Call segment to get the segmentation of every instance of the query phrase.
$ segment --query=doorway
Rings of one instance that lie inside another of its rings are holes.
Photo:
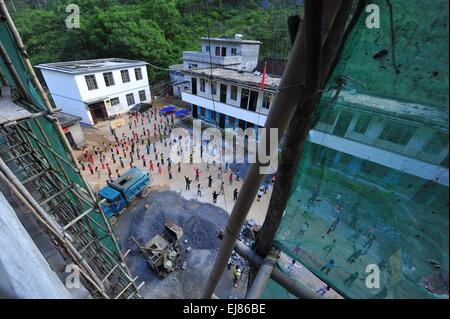
[[[197,78],[191,78],[191,83],[192,93],[193,95],[197,95]]]
[[[99,121],[103,121],[108,119],[108,116],[104,102],[105,101],[101,101],[99,102],[93,103],[88,105],[90,113],[94,122],[94,124],[98,122]]]
[[[220,128],[224,128],[225,126],[225,115],[221,113],[220,112],[219,122],[219,126]]]
[[[223,84],[220,84],[220,102],[222,103],[226,103],[227,89],[227,85]]]
[[[73,149],[77,148],[77,145],[76,145],[72,135],[70,131],[66,133],[65,134],[65,135],[69,143]]]

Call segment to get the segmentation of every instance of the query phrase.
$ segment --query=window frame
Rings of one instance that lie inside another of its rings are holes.
[[[398,123],[388,122],[384,127],[380,134],[379,133],[378,139],[387,142],[403,146],[406,146],[409,142],[414,134],[413,127],[405,125],[399,125]],[[400,132],[394,130],[402,130],[399,139],[398,137]]]
[[[130,78],[128,69],[124,70],[119,71],[121,72],[121,75],[122,83],[127,83],[131,82],[131,79]],[[124,80],[124,74],[126,74],[127,81]]]
[[[366,133],[371,121],[371,117],[367,115],[363,114],[360,114],[352,130],[354,132],[360,134],[364,134]]]
[[[230,99],[234,101],[237,101],[238,93],[238,87],[235,85],[231,85],[230,88]],[[235,88],[235,95],[233,99],[233,96],[233,88]]]
[[[240,104],[240,108],[247,109],[250,97],[250,90],[245,88],[242,88],[241,91],[241,97]],[[244,104],[244,100],[245,98],[246,102]],[[246,92],[245,94],[243,93]]]
[[[97,83],[95,74],[89,74],[84,76],[87,87],[89,91],[95,90],[98,89],[98,85]],[[88,80],[88,79],[93,81],[91,84]],[[95,87],[90,87],[93,85]]]
[[[136,104],[135,101],[134,97],[134,93],[128,93],[130,94],[126,94],[125,98],[126,96],[127,105],[130,106]],[[132,103],[130,103],[129,97],[131,96],[132,99]]]
[[[263,99],[262,108],[268,110],[269,110],[272,102],[273,95],[269,93],[264,93],[263,95]],[[267,99],[268,101],[268,106],[267,103]]]
[[[112,71],[108,72],[105,72],[103,73],[103,77],[105,84],[106,87],[114,86],[115,85],[114,76]]]
[[[143,78],[142,68],[138,67],[139,68],[134,68],[135,77],[136,81],[142,80]],[[138,75],[139,73],[139,77]]]
[[[199,91],[205,93],[206,91],[206,80],[202,78],[200,78],[200,80]]]
[[[141,90],[137,92],[139,93],[138,94],[140,102],[145,102],[147,100],[146,96],[146,92],[145,90]],[[141,94],[143,94],[144,99],[143,97],[143,100]]]
[[[113,97],[115,98],[111,98],[110,101],[111,106],[117,105],[120,104],[120,99],[117,97]],[[113,103],[116,101],[117,101],[117,103]]]

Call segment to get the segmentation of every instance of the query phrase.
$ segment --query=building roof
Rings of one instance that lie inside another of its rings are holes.
[[[234,38],[218,37],[202,37],[202,40],[205,41],[210,41],[229,42],[237,43],[252,44],[256,44],[261,45],[262,43],[261,41],[255,40],[238,39]]]
[[[211,77],[211,73],[213,79],[222,80],[234,83],[241,86],[248,86],[257,88],[261,88],[262,73],[239,71],[239,70],[223,68],[200,68],[196,69],[186,69],[182,72],[195,76],[200,76]],[[265,90],[272,91],[276,90],[280,83],[281,79],[282,78],[266,75],[265,84]]]
[[[54,71],[72,74],[81,74],[104,71],[109,70],[126,68],[140,66],[148,64],[147,62],[135,60],[131,60],[119,58],[103,58],[105,59],[82,60],[78,61],[74,61],[60,62],[40,64],[36,66],[37,68]]]
[[[77,116],[62,112],[58,112],[57,111],[56,116],[62,127],[66,127],[78,122],[82,120],[82,118],[78,116]]]
[[[31,113],[22,107],[14,103],[12,99],[10,90],[7,86],[2,88],[3,97],[0,98],[0,124],[5,124],[10,122],[22,120],[31,117],[33,113]]]

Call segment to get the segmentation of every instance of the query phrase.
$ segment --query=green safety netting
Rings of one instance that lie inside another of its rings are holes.
[[[27,102],[32,104],[40,110],[45,110],[46,108],[37,90],[34,86],[31,76],[26,67],[5,20],[0,23],[0,40],[2,45],[5,49],[17,73],[28,92],[29,98]],[[58,154],[64,158],[74,166],[77,166],[72,161],[70,154],[67,152],[55,125],[51,120],[41,116],[37,118],[49,141],[52,147]],[[89,215],[96,222],[92,224],[101,242],[112,251],[118,254],[119,252],[111,237],[104,230],[106,227],[105,222],[100,215],[94,212]],[[62,168],[68,175],[71,180],[79,185],[85,186],[79,175],[69,165],[53,156],[51,152],[43,148],[51,165],[56,168],[58,168],[56,161],[58,161]],[[17,86],[3,59],[0,56],[0,69],[7,81],[7,85],[14,90]],[[45,144],[45,140],[36,124],[32,120],[27,121],[32,129],[34,134]],[[34,112],[27,104],[22,104],[20,100],[15,101],[29,111]],[[39,146],[32,141],[35,148]],[[89,205],[84,208],[88,209]]]
[[[448,298],[448,254],[449,248],[448,185],[448,2],[443,0],[431,1],[406,0],[384,1],[369,1],[380,7],[380,29],[366,28],[366,18],[369,14],[364,11],[349,35],[341,56],[321,100],[318,118],[310,133],[299,163],[292,192],[276,238],[276,244],[282,251],[300,262],[344,296],[351,298]],[[272,283],[266,289],[265,296],[283,298],[287,296],[281,287]],[[336,96],[336,88],[343,83],[342,91]]]

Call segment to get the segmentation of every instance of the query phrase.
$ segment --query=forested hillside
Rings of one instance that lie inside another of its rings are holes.
[[[302,10],[300,0],[246,0],[242,1],[232,0],[73,0],[69,1],[57,0],[6,0],[10,11],[28,50],[33,64],[50,62],[109,57],[118,57],[143,60],[164,68],[172,64],[181,63],[182,50],[199,50],[201,36],[230,36],[240,32],[246,39],[256,39],[263,42],[260,58],[266,57],[283,59],[287,56],[289,49],[286,21],[287,17]],[[65,22],[67,16],[66,7],[69,3],[76,3],[80,9],[80,28],[67,29]],[[166,72],[150,67],[149,74],[151,82],[161,79]]]

